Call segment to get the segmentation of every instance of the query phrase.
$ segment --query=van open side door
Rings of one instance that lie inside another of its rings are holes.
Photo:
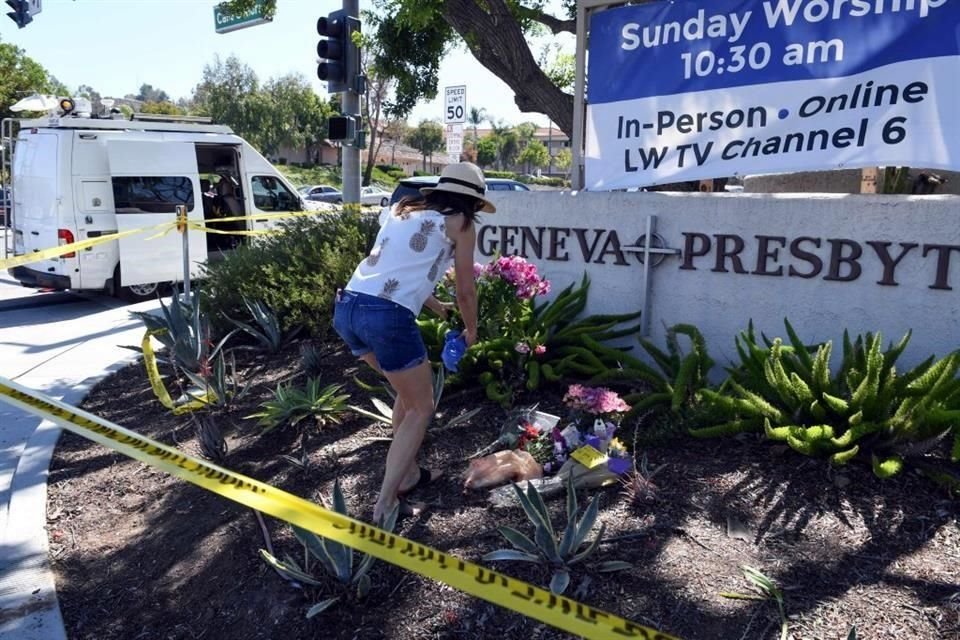
[[[176,205],[187,205],[189,219],[203,224],[203,212],[195,147],[193,143],[162,141],[108,140],[107,147],[118,231],[137,229],[176,221]],[[183,280],[182,235],[175,230],[155,238],[156,231],[131,235],[119,240],[121,282],[123,286]],[[189,231],[189,252],[191,275],[199,275],[199,264],[207,260],[206,239],[201,231]]]

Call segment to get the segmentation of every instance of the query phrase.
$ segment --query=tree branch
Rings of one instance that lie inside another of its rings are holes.
[[[520,26],[505,0],[484,0],[483,7],[475,0],[448,0],[444,3],[443,18],[464,40],[475,58],[485,67],[506,83],[515,92],[515,103],[521,111],[544,113],[569,136],[573,134],[573,98],[555,85],[544,72],[534,58]]]
[[[576,33],[576,19],[571,19],[563,20],[547,13],[540,9],[528,9],[529,15],[531,19],[544,25],[550,29],[554,35],[563,32]]]

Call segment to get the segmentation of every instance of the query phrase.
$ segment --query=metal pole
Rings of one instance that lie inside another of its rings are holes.
[[[189,240],[187,222],[187,209],[185,205],[177,205],[176,209],[178,226],[181,226],[180,230],[182,237],[182,247],[183,269],[184,276],[183,279],[183,302],[189,302],[191,294],[189,257]]]
[[[575,85],[573,127],[571,184],[573,190],[581,190],[584,185],[583,166],[584,144],[584,118],[585,68],[587,20],[587,11],[584,1],[580,0],[577,4],[576,36],[575,75]]]
[[[345,144],[342,148],[342,158],[341,162],[343,189],[342,194],[344,203],[360,203],[361,170],[360,150],[356,145]],[[356,90],[355,78],[350,78],[348,81],[349,89],[341,94],[341,108],[344,115],[357,117],[358,129],[361,128],[360,113],[360,97]],[[359,0],[343,0],[343,9],[349,16],[359,18]]]

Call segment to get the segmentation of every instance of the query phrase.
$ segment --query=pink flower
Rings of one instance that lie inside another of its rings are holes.
[[[534,353],[537,355],[542,355],[546,352],[546,348],[545,345],[537,345],[534,349]]]

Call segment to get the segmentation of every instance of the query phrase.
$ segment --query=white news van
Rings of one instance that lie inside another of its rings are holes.
[[[20,120],[17,138],[5,140],[7,153],[12,148],[11,223],[14,256],[113,233],[175,221],[177,205],[186,205],[190,219],[228,230],[274,228],[280,221],[251,219],[246,221],[216,223],[218,217],[317,209],[317,204],[305,202],[291,184],[259,152],[225,126],[209,124],[198,118],[134,115],[132,119],[67,114],[32,120]],[[159,284],[183,280],[182,236],[175,231],[150,239],[155,233],[134,234],[60,257],[11,268],[8,272],[24,286],[76,290],[101,290],[133,300],[155,297]],[[198,275],[200,263],[247,240],[245,236],[189,232],[189,254],[192,275]],[[13,120],[5,120],[2,134],[10,137]]]

